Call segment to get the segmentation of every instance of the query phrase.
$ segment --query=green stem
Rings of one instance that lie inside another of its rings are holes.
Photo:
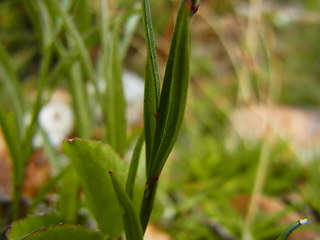
[[[146,184],[141,207],[140,212],[140,219],[143,231],[144,232],[145,232],[153,207],[155,197],[157,189],[158,181],[158,177],[148,177]]]
[[[22,192],[21,183],[15,183],[14,186],[13,198],[12,205],[12,221],[19,219],[20,211],[20,203]]]

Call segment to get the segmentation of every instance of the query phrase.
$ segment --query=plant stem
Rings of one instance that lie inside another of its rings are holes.
[[[157,189],[158,181],[158,177],[148,177],[146,182],[145,189],[144,193],[141,207],[140,212],[140,219],[142,227],[143,232],[145,232],[147,226],[153,207],[155,197]]]

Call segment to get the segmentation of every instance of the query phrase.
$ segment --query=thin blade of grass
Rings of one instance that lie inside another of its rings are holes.
[[[60,16],[63,22],[67,32],[70,35],[74,42],[78,50],[82,65],[83,65],[85,73],[86,73],[90,81],[92,81],[95,87],[98,97],[100,92],[99,90],[96,81],[97,80],[95,74],[93,66],[90,57],[90,55],[84,42],[74,22],[70,16],[66,12],[57,2],[53,1],[46,1],[46,4],[47,2],[49,8],[53,10],[56,14],[58,16]]]
[[[73,99],[73,105],[77,121],[75,123],[78,136],[83,138],[90,139],[92,132],[92,121],[90,112],[88,104],[88,97],[86,93],[83,75],[81,71],[81,66],[79,62],[75,61],[70,69],[69,75],[70,77],[68,82],[70,91]]]
[[[130,164],[129,171],[127,178],[126,187],[126,192],[131,200],[133,199],[134,191],[134,186],[136,178],[139,163],[141,151],[143,145],[144,139],[144,133],[141,133],[141,134],[138,140],[134,149],[134,150]]]
[[[133,37],[135,31],[140,19],[139,9],[137,8],[132,9],[134,10],[129,10],[129,12],[123,16],[121,22],[124,22],[123,41],[122,39],[120,49],[121,62],[123,62],[130,46],[131,41]]]
[[[10,154],[12,165],[13,172],[12,173],[12,182],[14,191],[13,192],[12,215],[12,219],[15,220],[19,217],[19,209],[22,188],[22,184],[24,173],[24,167],[25,159],[23,159],[21,149],[21,144],[19,135],[17,127],[16,118],[13,112],[6,113],[1,107],[0,110],[0,126],[8,149]]]
[[[108,14],[108,7],[105,1],[101,0],[100,3],[101,13],[100,11],[102,25],[100,34],[101,36],[102,49],[103,79],[107,82],[106,99],[106,103],[103,107],[106,117],[106,128],[108,141],[120,155],[124,154],[126,142],[126,124],[125,107],[126,107],[123,90],[121,60],[119,46],[119,32],[120,18],[115,19],[115,23],[112,35],[109,30],[110,24],[109,22],[110,18]]]
[[[146,144],[146,164],[148,170],[152,157],[152,150],[154,139],[154,135],[156,123],[156,119],[160,98],[160,81],[156,51],[154,40],[154,38],[149,0],[142,0],[142,12],[144,28],[147,47],[147,57],[145,79],[145,86],[144,93],[145,91],[144,102],[144,124]]]
[[[24,118],[24,96],[22,91],[20,87],[19,86],[19,80],[17,74],[13,68],[13,64],[10,61],[8,54],[5,49],[1,42],[0,43],[0,81],[2,81],[8,93],[8,97],[10,97],[10,101],[12,104],[13,109],[11,110],[14,110],[18,125],[17,124],[19,134],[22,135],[23,131],[24,123],[23,124]]]
[[[118,201],[118,202],[122,209],[122,215],[123,223],[127,240],[142,240],[143,238],[143,234],[140,222],[133,203],[129,197],[124,190],[123,190],[119,181],[114,175],[112,171],[109,171],[109,173],[113,187],[114,190],[116,194]]]

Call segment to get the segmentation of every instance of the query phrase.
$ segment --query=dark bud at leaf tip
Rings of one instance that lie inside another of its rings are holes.
[[[112,176],[114,173],[112,171],[108,171],[108,174]]]
[[[192,15],[193,15],[198,11],[199,7],[199,0],[187,0],[186,3],[187,7],[189,7]]]

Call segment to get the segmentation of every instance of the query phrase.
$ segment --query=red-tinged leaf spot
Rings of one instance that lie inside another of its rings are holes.
[[[154,116],[157,120],[159,116],[159,114],[160,113],[156,112],[155,111]]]
[[[108,171],[108,174],[111,176],[114,174],[113,171]]]

